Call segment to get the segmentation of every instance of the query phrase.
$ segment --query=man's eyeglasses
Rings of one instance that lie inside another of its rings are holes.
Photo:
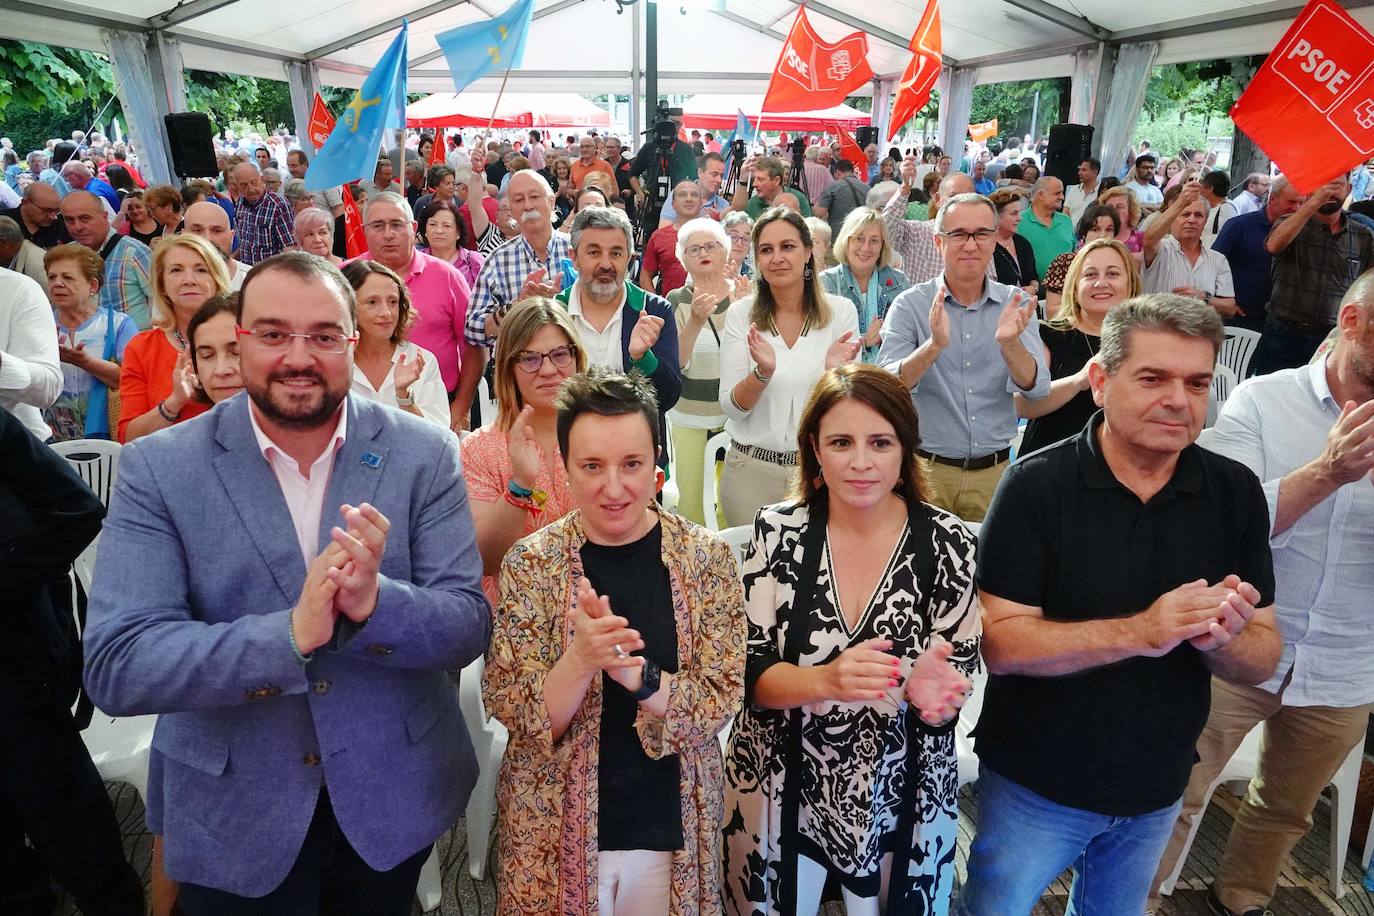
[[[391,221],[374,221],[367,224],[365,228],[369,231],[379,235],[388,232],[400,234],[410,231],[411,224],[401,220],[393,220]]]
[[[997,230],[990,228],[970,232],[961,230],[954,230],[940,233],[947,241],[956,246],[965,245],[970,239],[980,246],[994,240]]]
[[[721,250],[722,246],[717,242],[709,242],[691,246],[684,249],[685,253],[690,257],[698,257],[705,255],[713,254]]]
[[[533,375],[540,371],[546,358],[556,368],[562,369],[574,364],[576,349],[571,345],[563,345],[545,353],[530,351],[522,351],[515,356],[514,361],[516,366],[525,373]]]
[[[290,332],[278,329],[246,329],[238,326],[235,333],[239,337],[252,337],[262,346],[270,350],[284,350],[289,347],[293,339],[298,338],[305,340],[307,348],[310,352],[321,355],[336,355],[344,353],[350,343],[357,343],[358,335],[348,336],[338,332],[320,332],[310,333]]]

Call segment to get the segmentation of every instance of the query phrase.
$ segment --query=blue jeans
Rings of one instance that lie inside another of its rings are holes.
[[[1052,881],[1071,865],[1075,875],[1065,916],[1137,916],[1144,913],[1151,882],[1181,806],[1181,800],[1167,808],[1134,817],[1115,817],[1060,805],[1034,793],[982,766],[978,777],[979,817],[967,869],[968,875],[956,905],[957,916],[1023,916],[1030,913]]]

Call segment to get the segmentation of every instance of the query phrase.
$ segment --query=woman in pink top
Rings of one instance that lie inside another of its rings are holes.
[[[483,588],[494,608],[498,606],[497,576],[506,553],[517,540],[566,515],[574,507],[565,470],[557,443],[555,397],[566,378],[585,370],[588,361],[566,309],[552,299],[533,297],[520,301],[503,319],[494,357],[494,388],[498,411],[494,422],[463,438],[461,448],[464,475],[484,569]]]

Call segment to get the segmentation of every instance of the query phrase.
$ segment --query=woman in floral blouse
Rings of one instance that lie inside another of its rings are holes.
[[[652,387],[637,373],[627,377],[598,368],[570,380],[559,394],[558,437],[577,509],[521,541],[506,556],[501,569],[500,598],[482,687],[487,708],[511,733],[498,779],[498,914],[703,914],[720,914],[720,848],[724,779],[718,735],[743,701],[745,619],[736,563],[728,546],[709,532],[657,508],[657,407]]]

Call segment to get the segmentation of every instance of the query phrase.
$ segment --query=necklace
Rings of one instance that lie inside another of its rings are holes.
[[[178,351],[185,352],[188,348],[188,342],[180,330],[181,329],[173,328],[174,344]]]

